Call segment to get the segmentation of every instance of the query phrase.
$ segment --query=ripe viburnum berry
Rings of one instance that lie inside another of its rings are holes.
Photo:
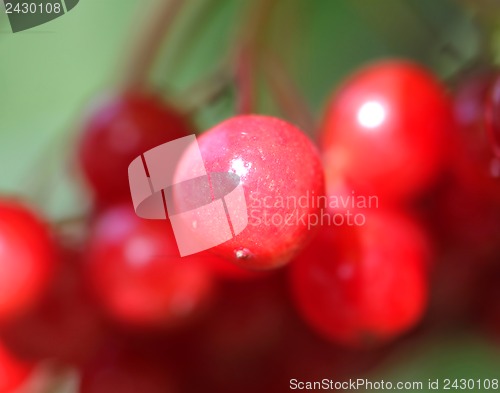
[[[99,217],[92,231],[88,246],[87,258],[87,273],[89,281],[99,300],[109,315],[116,320],[132,327],[145,328],[153,328],[176,325],[190,319],[210,298],[212,287],[212,277],[202,258],[196,256],[180,257],[170,223],[165,220],[146,220],[138,217],[129,206],[117,206],[105,212]]]
[[[306,244],[312,233],[312,227],[318,222],[321,211],[321,201],[318,197],[324,195],[324,182],[323,171],[319,156],[311,141],[296,127],[278,118],[256,115],[246,115],[231,118],[219,124],[199,137],[198,143],[204,165],[208,174],[219,172],[236,174],[239,178],[239,183],[244,190],[247,212],[237,212],[240,216],[246,213],[248,217],[248,225],[231,239],[211,249],[215,253],[244,267],[259,269],[274,268],[285,264]],[[197,151],[188,149],[181,159],[176,172],[176,178],[181,179],[191,178]],[[196,227],[197,216],[193,215],[185,225]],[[213,233],[200,233],[201,238],[213,235]]]
[[[405,332],[417,323],[426,307],[428,287],[427,276],[428,268],[429,246],[423,233],[417,225],[406,216],[393,212],[371,211],[366,214],[366,223],[362,226],[347,226],[343,227],[327,226],[323,227],[319,235],[291,265],[291,281],[294,298],[299,310],[307,322],[319,333],[330,340],[350,346],[361,346],[379,343],[393,338]]]
[[[15,357],[2,345],[0,345],[0,368],[1,372],[0,377],[0,393],[11,393],[17,390],[23,383],[27,381],[34,369],[34,365],[20,360]]]
[[[48,227],[27,208],[16,202],[3,200],[0,204],[0,320],[7,320],[12,319],[28,311],[42,294],[46,288],[51,277],[55,263],[54,246]]]
[[[81,251],[66,246],[60,246],[59,257],[60,262],[55,273],[55,278],[45,293],[39,299],[36,305],[26,313],[10,322],[0,325],[0,338],[6,346],[24,359],[36,361],[44,360],[49,358],[72,364],[80,364],[86,361],[99,346],[104,335],[103,323],[81,279],[82,268]]]
[[[85,125],[78,148],[78,155],[79,163],[90,187],[97,201],[106,204],[113,202],[126,200],[130,195],[128,177],[128,165],[139,155],[156,146],[193,133],[192,125],[177,110],[165,104],[159,97],[152,94],[136,92],[128,92],[106,102],[91,114]]]
[[[380,196],[385,200],[396,200],[412,196],[421,191],[434,179],[447,155],[445,147],[447,142],[446,137],[451,127],[451,113],[449,101],[442,87],[429,72],[417,65],[404,61],[386,61],[369,65],[351,76],[335,94],[327,106],[322,132],[322,147],[324,156],[327,184],[338,177],[339,171],[354,188]]]

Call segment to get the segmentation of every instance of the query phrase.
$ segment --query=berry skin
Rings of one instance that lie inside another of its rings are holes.
[[[123,95],[115,97],[106,102],[96,111],[92,113],[85,126],[78,149],[78,156],[79,164],[97,201],[105,205],[130,198],[128,175],[128,167],[132,160],[146,151],[161,144],[194,133],[188,121],[173,108],[164,104],[159,97],[151,94],[135,92],[128,92]]]
[[[22,361],[16,358],[10,353],[7,350],[4,346],[0,344],[0,393],[11,393],[15,391],[26,381],[33,371],[33,365]]]
[[[0,321],[12,320],[30,309],[48,285],[54,266],[54,247],[49,228],[25,207],[16,202],[3,200],[0,205]]]
[[[87,262],[87,273],[89,281],[99,300],[108,314],[116,320],[134,328],[160,328],[178,324],[193,316],[210,298],[212,287],[212,277],[200,258],[195,256],[181,258],[169,222],[165,220],[146,220],[139,218],[129,206],[119,206],[109,210],[99,217],[92,232],[88,247]]]
[[[215,172],[230,172],[239,176],[244,192],[247,206],[248,224],[244,230],[228,241],[210,250],[215,253],[244,267],[255,269],[266,269],[275,268],[285,264],[304,246],[312,234],[310,222],[296,218],[311,215],[319,216],[322,208],[316,197],[324,195],[324,177],[319,155],[310,140],[296,127],[282,120],[273,117],[254,115],[246,115],[231,118],[217,125],[197,139],[206,170],[209,174]],[[189,148],[177,166],[176,178],[189,178],[193,167],[193,160]],[[194,224],[196,217],[192,217],[193,222],[186,225]],[[209,236],[212,234],[201,234],[201,236]],[[297,202],[302,198],[302,203]]]
[[[263,278],[263,277],[267,276],[266,272],[256,271],[250,270],[239,266],[206,250],[203,254],[204,262],[217,278],[224,281],[243,281]]]
[[[428,72],[419,66],[408,62],[395,60],[376,63],[363,68],[348,79],[340,89],[335,93],[327,107],[321,136],[326,170],[327,184],[340,173],[357,189],[383,196],[382,200],[396,201],[410,197],[421,191],[433,181],[447,155],[445,148],[447,133],[451,126],[451,115],[450,104],[442,87]]]
[[[377,211],[367,213],[365,226],[341,227],[323,227],[319,235],[303,253],[291,265],[291,281],[294,298],[300,312],[308,323],[321,335],[333,341],[347,346],[360,347],[377,344],[392,339],[408,330],[418,322],[426,306],[428,287],[427,279],[429,247],[422,232],[415,223],[403,215],[392,212]]]

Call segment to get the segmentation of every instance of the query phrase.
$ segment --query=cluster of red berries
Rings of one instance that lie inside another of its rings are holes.
[[[337,376],[368,367],[381,354],[376,348],[416,327],[431,301],[431,314],[458,314],[481,298],[474,290],[500,269],[493,263],[499,257],[500,215],[500,126],[500,85],[494,72],[481,72],[457,87],[454,101],[428,71],[413,63],[395,60],[372,64],[352,75],[335,93],[326,108],[318,149],[298,128],[282,120],[262,115],[242,115],[226,120],[197,138],[207,172],[236,173],[244,190],[249,220],[247,227],[230,240],[208,251],[181,258],[169,220],[143,220],[133,212],[126,169],[132,160],[153,147],[195,132],[189,120],[152,93],[127,92],[102,105],[87,121],[78,146],[78,162],[95,201],[91,217],[84,222],[86,237],[72,240],[41,221],[29,208],[10,200],[0,201],[0,393],[13,391],[29,377],[35,362],[51,359],[82,368],[81,393],[209,391],[288,391],[288,376],[319,377],[326,367],[334,367]],[[332,216],[350,213],[362,218],[351,224],[331,220]],[[192,156],[184,155],[176,171],[190,172]],[[371,356],[359,356],[344,348],[372,348]],[[319,335],[313,336],[301,321]],[[356,203],[333,204],[332,200]],[[319,337],[331,341],[326,347]]]

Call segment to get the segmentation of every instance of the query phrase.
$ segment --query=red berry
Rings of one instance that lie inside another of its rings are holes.
[[[458,142],[455,150],[452,164],[460,183],[466,188],[474,189],[477,194],[498,199],[500,195],[500,183],[498,179],[500,175],[500,159],[494,155],[494,137],[497,121],[495,107],[495,89],[495,78],[497,74],[492,70],[477,70],[464,78],[456,88],[454,95],[453,108],[454,117],[457,127]]]
[[[218,277],[223,280],[248,280],[260,278],[266,276],[266,272],[255,271],[249,270],[234,264],[234,263],[209,252],[204,252],[203,257],[208,268],[213,272],[214,276]]]
[[[100,301],[108,313],[117,320],[134,327],[160,327],[179,323],[190,317],[207,302],[212,288],[212,278],[202,259],[196,256],[180,257],[170,224],[167,220],[147,220],[139,218],[131,208],[120,206],[112,209],[100,216],[94,228],[88,245],[87,264],[89,281]]]
[[[374,64],[364,68],[351,76],[334,96],[328,105],[323,126],[322,143],[326,168],[327,184],[341,172],[356,188],[382,196],[386,199],[396,200],[410,196],[422,190],[434,179],[446,155],[444,145],[447,132],[451,126],[450,105],[443,89],[430,74],[419,66],[406,61],[387,61]]]
[[[0,207],[0,320],[6,320],[14,318],[30,309],[45,289],[50,279],[54,264],[54,250],[49,228],[43,223],[30,211],[16,202],[8,201],[2,201]]]
[[[457,178],[452,176],[437,194],[433,195],[434,206],[429,213],[435,236],[445,247],[456,251],[461,250],[462,258],[465,254],[477,256],[473,260],[495,252],[499,249],[500,233],[500,205],[497,200],[488,197],[490,191],[495,190],[483,182],[485,178],[481,179],[477,172],[475,177],[464,179],[466,173],[460,172],[464,176]],[[478,261],[476,259],[472,265],[477,265]]]
[[[323,227],[319,235],[291,266],[291,278],[293,293],[299,310],[310,325],[320,334],[333,341],[351,346],[360,346],[378,343],[394,338],[415,325],[419,320],[426,306],[427,296],[428,245],[423,234],[413,221],[403,215],[392,212],[373,211],[366,214],[366,222],[365,226],[337,227],[333,226]]]
[[[309,221],[310,215],[317,219],[322,209],[318,197],[324,195],[324,182],[322,166],[316,149],[306,136],[296,127],[282,120],[272,117],[252,115],[234,117],[221,123],[205,133],[197,140],[206,170],[209,174],[215,172],[229,172],[238,175],[245,194],[248,219],[248,224],[245,229],[228,241],[212,249],[216,253],[244,267],[260,269],[275,268],[288,262],[304,245],[310,237],[314,223]],[[176,174],[177,178],[190,178],[193,170],[193,161],[192,150],[188,150],[179,163]],[[191,216],[187,225],[195,224],[196,216]],[[209,237],[211,233],[199,235]]]
[[[0,345],[0,393],[11,393],[15,391],[25,382],[26,382],[33,370],[33,365],[22,361],[16,358],[10,353],[7,350],[3,345]]]
[[[86,292],[81,279],[81,254],[75,250],[66,248],[61,251],[61,261],[54,281],[47,292],[32,310],[11,322],[0,327],[0,332],[2,339],[8,348],[21,356],[35,361],[53,358],[67,363],[80,364],[92,355],[97,348],[103,336],[103,327],[100,319],[89,296]]]
[[[158,96],[142,93],[130,92],[121,96],[115,97],[103,104],[96,112],[92,113],[85,126],[78,150],[79,162],[85,176],[95,196],[99,202],[109,203],[130,198],[128,175],[128,167],[132,160],[151,148],[167,142],[193,133],[192,128],[186,119],[173,108],[164,104]]]

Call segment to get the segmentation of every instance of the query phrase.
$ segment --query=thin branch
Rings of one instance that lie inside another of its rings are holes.
[[[232,76],[228,70],[226,64],[225,64],[206,76],[182,93],[180,96],[188,98],[183,106],[185,114],[191,115],[197,112],[205,106],[213,103],[227,92],[233,80]]]
[[[252,4],[249,17],[236,38],[233,51],[232,61],[234,65],[235,81],[237,92],[236,112],[241,113],[249,113],[255,111],[256,97],[256,82],[255,77],[259,64],[259,57],[265,43],[264,39],[267,25],[273,9],[276,4],[276,0],[260,0]]]
[[[291,120],[301,127],[310,135],[315,135],[317,127],[314,117],[311,111],[303,97],[287,72],[286,68],[277,56],[267,51],[263,57],[264,65],[264,72],[267,82],[276,102],[279,106],[282,112]]]
[[[135,39],[135,43],[132,50],[126,50],[129,53],[127,61],[125,61],[126,67],[122,76],[121,84],[125,89],[130,88],[138,88],[146,85],[159,48],[162,44],[177,15],[185,2],[184,0],[162,0],[157,2],[156,6],[152,7],[149,16],[145,21],[141,34]]]
[[[237,91],[236,104],[236,112],[239,114],[247,114],[253,112],[255,105],[255,80],[254,75],[255,63],[253,57],[255,51],[252,50],[247,46],[241,49],[235,61],[235,86]]]

